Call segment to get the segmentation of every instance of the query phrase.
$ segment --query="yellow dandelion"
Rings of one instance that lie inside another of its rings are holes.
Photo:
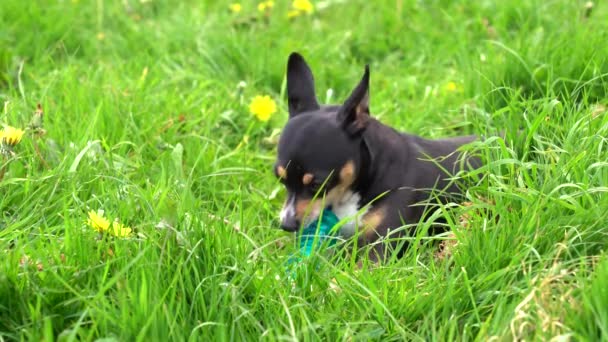
[[[229,5],[229,10],[234,13],[238,13],[242,11],[242,5],[239,3],[233,3]]]
[[[273,8],[274,6],[274,1],[264,1],[260,3],[259,3],[257,7],[260,12],[264,12]]]
[[[310,14],[314,11],[314,6],[311,1],[307,0],[294,0],[292,4],[292,7],[297,10]]]
[[[1,132],[0,130],[0,141],[4,144],[12,147],[18,144],[22,139],[23,135],[25,132],[23,130],[15,128],[10,126],[6,126]]]
[[[96,36],[96,38],[100,41],[101,41],[105,40],[106,36],[104,32],[99,32]]]
[[[112,229],[108,231],[113,235],[117,237],[126,237],[130,236],[132,232],[131,228],[120,223],[116,221],[114,221],[112,227]]]
[[[107,230],[110,226],[110,224],[109,220],[104,217],[104,213],[101,209],[96,212],[92,210],[88,212],[88,216],[87,225],[99,232],[103,232]]]
[[[463,86],[453,81],[449,81],[444,85],[444,89],[446,92],[459,93],[463,91]]]
[[[258,95],[253,98],[249,106],[249,109],[252,114],[256,116],[257,119],[264,122],[269,120],[272,114],[276,113],[276,103],[271,98],[271,97],[267,95],[263,96]]]

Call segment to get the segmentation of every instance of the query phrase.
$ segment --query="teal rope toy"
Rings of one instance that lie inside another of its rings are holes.
[[[331,209],[325,209],[318,218],[302,229],[297,235],[299,242],[299,251],[290,257],[288,261],[288,265],[300,262],[303,258],[311,256],[315,250],[317,250],[321,247],[330,247],[336,244],[337,238],[332,230],[340,220]]]
[[[318,219],[314,221],[302,230],[299,237],[300,241],[300,251],[302,255],[307,256],[311,255],[315,246],[315,238],[317,241],[316,248],[329,239],[328,247],[333,246],[336,242],[336,238],[331,235],[331,230],[339,221],[338,217],[329,209],[325,209]]]

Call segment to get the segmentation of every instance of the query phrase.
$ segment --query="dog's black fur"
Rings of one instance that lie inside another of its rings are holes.
[[[388,234],[388,230],[419,222],[426,206],[417,204],[424,202],[445,201],[463,192],[447,178],[460,170],[462,165],[473,168],[481,166],[478,158],[469,158],[462,164],[458,149],[462,145],[476,140],[476,136],[467,136],[438,140],[430,140],[409,134],[401,133],[371,117],[369,111],[369,66],[366,66],[364,76],[343,105],[320,106],[317,100],[312,72],[301,55],[294,52],[289,57],[287,68],[287,89],[289,109],[289,119],[280,137],[275,173],[283,182],[287,190],[287,200],[281,216],[281,225],[284,230],[294,232],[308,221],[315,218],[324,206],[337,207],[353,200],[357,202],[357,209],[371,205],[359,224],[360,238],[361,243],[370,243]],[[375,254],[371,258],[385,257],[385,244],[374,244]],[[431,189],[442,190],[438,197],[430,195]],[[323,195],[313,200],[315,193]]]

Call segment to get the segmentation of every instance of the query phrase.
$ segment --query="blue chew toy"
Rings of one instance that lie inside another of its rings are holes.
[[[300,247],[299,252],[289,258],[288,263],[289,265],[301,261],[303,257],[307,257],[311,255],[315,249],[317,249],[321,246],[325,246],[329,247],[335,245],[337,239],[332,234],[331,229],[339,222],[339,218],[329,209],[325,209],[316,220],[312,222],[298,233],[299,245]]]
[[[325,209],[321,214],[318,219],[314,221],[302,230],[299,237],[300,243],[300,253],[304,256],[310,256],[313,251],[313,247],[317,247],[324,244],[325,240],[330,239],[327,245],[328,247],[333,245],[336,243],[336,239],[331,236],[331,230],[339,221],[338,217],[329,209]]]

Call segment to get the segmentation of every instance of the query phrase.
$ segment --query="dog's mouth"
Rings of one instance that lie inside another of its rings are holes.
[[[302,228],[302,229],[306,227],[312,223],[316,221],[321,211],[318,209],[318,205],[314,205],[309,212],[307,212],[303,218],[299,217],[294,213],[290,213],[288,209],[281,212],[279,225],[282,230],[288,232],[292,233],[297,232]]]
[[[295,233],[300,230],[301,226],[299,223],[297,226],[293,227],[284,226],[283,224],[280,224],[280,228],[284,231],[290,233]]]
[[[324,209],[317,212],[317,210],[314,211],[302,220],[296,219],[294,217],[293,221],[287,220],[283,220],[280,224],[280,228],[285,231],[291,233],[295,233],[302,229],[306,228],[313,223],[318,221],[321,213],[326,210],[332,210],[332,206],[330,205]]]
[[[287,224],[284,222],[280,222],[280,227],[283,231],[291,233],[295,233],[302,229],[303,229],[316,220],[316,218],[314,219],[308,219],[308,218],[303,221],[297,220],[295,223]]]

